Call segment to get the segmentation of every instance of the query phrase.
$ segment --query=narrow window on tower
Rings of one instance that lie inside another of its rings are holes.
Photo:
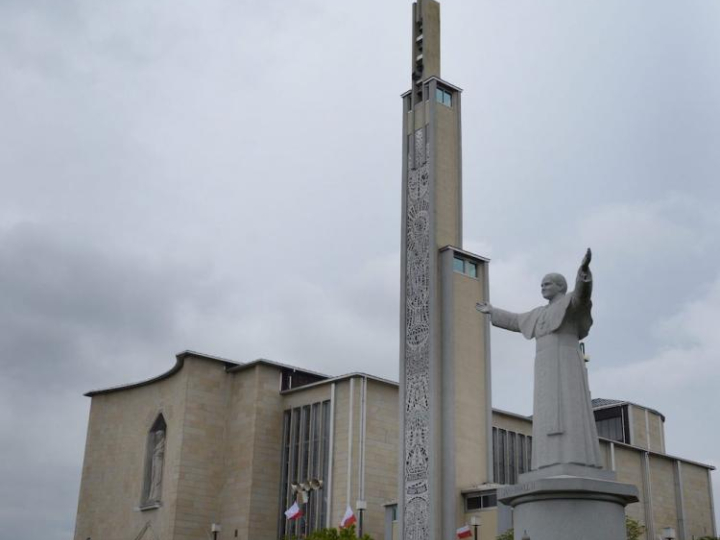
[[[439,87],[436,87],[436,102],[440,103],[449,107],[452,107],[452,96],[450,92]]]

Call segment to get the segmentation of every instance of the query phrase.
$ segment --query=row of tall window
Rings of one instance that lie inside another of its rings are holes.
[[[517,484],[519,475],[531,470],[532,438],[533,437],[503,429],[492,427],[492,434],[494,479],[497,484]]]
[[[303,537],[313,531],[325,527],[328,505],[326,484],[329,462],[330,416],[330,400],[286,410],[283,417],[282,460],[280,495],[280,507],[278,519],[278,538],[289,536]],[[285,519],[284,511],[297,500],[303,511],[302,517],[292,521]]]

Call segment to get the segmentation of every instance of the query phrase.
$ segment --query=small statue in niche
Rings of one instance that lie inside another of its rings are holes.
[[[542,279],[541,292],[548,304],[519,315],[494,307],[488,303],[478,303],[476,309],[480,312],[489,315],[494,326],[521,333],[526,339],[535,339],[536,345],[533,410],[533,432],[532,462],[534,470],[564,464],[573,464],[593,468],[602,468],[598,440],[592,408],[584,356],[578,341],[587,336],[592,323],[591,310],[592,275],[590,271],[591,252],[588,248],[578,271],[575,290],[567,295],[567,282],[562,275],[555,273],[548,274]]]
[[[162,477],[165,448],[165,430],[154,431],[154,443],[150,461],[149,487],[147,499],[147,503],[159,502],[161,497]]]

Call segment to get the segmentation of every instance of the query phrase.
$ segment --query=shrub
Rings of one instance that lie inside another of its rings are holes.
[[[309,534],[304,540],[357,540],[357,535],[355,525],[353,525],[347,528],[337,528],[319,529]],[[373,538],[367,534],[364,534],[359,540],[373,540]],[[297,537],[287,537],[287,540],[297,540]]]

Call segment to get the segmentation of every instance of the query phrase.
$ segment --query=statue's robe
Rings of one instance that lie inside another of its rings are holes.
[[[590,273],[579,272],[575,289],[572,293],[560,295],[550,303],[526,313],[518,314],[496,308],[492,308],[491,321],[494,326],[522,333],[526,339],[536,339],[532,459],[532,469],[540,469],[558,464],[574,464],[600,468],[602,465],[585,364],[579,341],[587,336],[592,323],[591,312],[591,300],[592,280]]]

